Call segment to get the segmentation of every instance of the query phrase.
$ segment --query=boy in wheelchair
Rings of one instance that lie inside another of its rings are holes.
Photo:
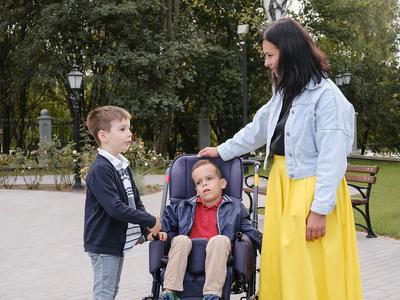
[[[178,203],[167,206],[163,216],[162,229],[156,237],[163,241],[172,240],[169,252],[169,258],[164,277],[164,290],[162,300],[171,300],[180,299],[176,296],[175,291],[183,291],[183,282],[189,256],[192,246],[192,238],[206,238],[208,242],[206,248],[205,273],[205,283],[203,289],[203,300],[211,300],[220,299],[225,281],[227,270],[227,263],[231,248],[231,243],[235,238],[237,231],[246,234],[251,240],[256,248],[260,250],[262,237],[260,232],[252,226],[248,211],[240,201],[234,201],[228,196],[222,193],[227,184],[226,180],[222,178],[220,168],[211,161],[203,159],[195,163],[192,168],[192,178],[195,184],[197,196]],[[147,239],[151,240],[155,237],[150,234]]]

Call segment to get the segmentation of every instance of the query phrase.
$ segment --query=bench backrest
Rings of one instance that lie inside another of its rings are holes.
[[[376,175],[379,171],[379,167],[377,166],[370,166],[354,165],[348,164],[345,177],[347,181],[352,182],[362,183],[373,184],[376,182]],[[360,173],[358,174],[353,174],[355,173]]]
[[[352,201],[353,205],[365,204],[368,203],[371,191],[372,186],[376,181],[376,177],[379,170],[379,167],[375,165],[374,166],[370,166],[354,165],[348,164],[346,171],[345,177],[348,185],[354,188],[359,192],[363,199],[357,199],[352,197]]]

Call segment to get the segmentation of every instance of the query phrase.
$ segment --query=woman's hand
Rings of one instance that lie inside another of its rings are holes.
[[[313,212],[310,212],[306,222],[307,226],[306,227],[306,237],[307,241],[311,241],[324,237],[326,233],[326,217],[325,215],[321,215]]]
[[[214,158],[219,157],[219,154],[216,147],[205,147],[205,148],[199,151],[197,155],[199,157],[210,157]]]
[[[158,234],[151,234],[153,233],[148,234],[147,239],[149,241],[151,241],[155,240],[155,237],[159,237],[157,238],[162,241],[166,241],[167,239],[167,233],[160,231],[159,230]]]

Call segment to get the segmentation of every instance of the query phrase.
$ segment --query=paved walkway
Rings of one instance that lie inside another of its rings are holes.
[[[92,280],[91,268],[89,259],[82,249],[82,240],[84,193],[50,192],[15,190],[0,190],[0,299],[9,300],[29,299],[36,300],[90,299]],[[400,300],[400,241],[382,237],[367,240],[361,232],[358,236],[358,242],[365,300]],[[140,300],[144,296],[148,295],[151,285],[151,278],[148,272],[148,242],[132,250],[126,257],[118,299]],[[149,211],[158,215],[161,196],[161,192],[143,197],[143,202]],[[240,299],[236,296],[231,299]]]

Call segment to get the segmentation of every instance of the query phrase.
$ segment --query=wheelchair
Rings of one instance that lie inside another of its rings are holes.
[[[228,261],[226,278],[221,300],[229,300],[231,294],[246,294],[239,299],[257,299],[256,286],[256,264],[257,252],[249,237],[241,232],[237,232]],[[169,165],[165,176],[160,214],[161,219],[168,200],[172,204],[196,195],[195,187],[191,175],[192,166],[200,159],[195,155],[183,155],[178,157]],[[218,165],[228,184],[223,193],[238,201],[242,201],[242,197],[244,178],[243,166],[254,165],[254,171],[253,196],[250,202],[251,207],[248,208],[251,213],[251,220],[254,227],[258,229],[258,216],[257,212],[258,198],[258,171],[261,164],[257,161],[235,158],[229,161],[224,161],[219,158],[206,158]],[[205,260],[207,239],[192,239],[192,249],[188,259],[187,269],[184,278],[184,290],[176,293],[180,300],[203,300],[203,288],[205,280]],[[149,243],[149,271],[152,276],[152,282],[151,295],[143,298],[142,300],[160,300],[160,292],[163,282],[163,278],[168,260],[169,243],[156,240]]]

